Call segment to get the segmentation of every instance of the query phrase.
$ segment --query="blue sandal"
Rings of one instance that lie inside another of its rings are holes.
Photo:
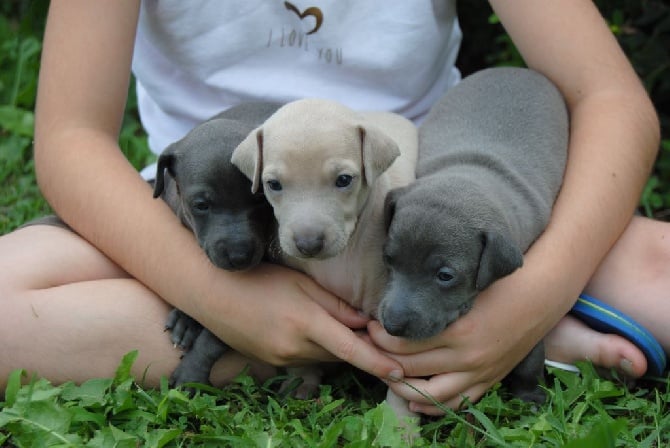
[[[603,333],[614,333],[626,338],[638,347],[646,355],[648,367],[646,375],[657,376],[662,376],[666,368],[667,360],[665,351],[651,333],[627,315],[608,305],[586,294],[581,294],[570,312],[592,328]]]

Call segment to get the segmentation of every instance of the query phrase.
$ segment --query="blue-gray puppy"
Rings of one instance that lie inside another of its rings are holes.
[[[390,281],[378,311],[380,319],[389,334],[410,338],[427,338],[437,334],[470,309],[476,296],[496,280],[513,272],[523,264],[523,254],[545,228],[562,181],[567,155],[568,133],[568,116],[564,100],[555,86],[539,73],[527,69],[497,68],[482,71],[468,77],[450,91],[433,108],[419,130],[419,158],[416,181],[407,187],[392,191],[387,197],[386,206],[388,237],[384,250],[385,261],[390,271]],[[510,391],[523,399],[542,402],[544,395],[537,384],[543,372],[544,350],[541,342],[508,377]]]
[[[279,104],[260,102],[239,104],[197,126],[184,137],[164,150],[158,161],[154,192],[154,197],[162,197],[181,220],[192,232],[214,266],[230,271],[239,271],[253,268],[266,257],[277,230],[271,207],[262,194],[251,193],[251,182],[230,162],[232,152],[246,136],[279,108]],[[169,316],[166,328],[172,331],[171,340],[187,350],[180,363],[171,376],[170,381],[174,386],[191,382],[208,383],[212,366],[228,349],[226,344],[181,311],[174,309]]]

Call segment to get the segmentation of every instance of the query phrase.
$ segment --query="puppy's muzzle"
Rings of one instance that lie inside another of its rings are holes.
[[[252,239],[232,242],[228,241],[219,241],[214,247],[214,253],[208,254],[218,267],[231,271],[248,269],[258,263],[259,259],[262,255],[259,251],[258,245]]]
[[[426,339],[434,336],[446,328],[447,325],[455,320],[460,315],[458,310],[445,314],[439,310],[421,305],[421,299],[415,291],[414,301],[413,305],[404,300],[393,299],[388,297],[382,300],[378,310],[379,320],[384,328],[390,335],[410,339]],[[412,297],[409,293],[400,297]]]
[[[393,301],[382,308],[381,321],[386,331],[391,335],[401,337],[407,337],[412,336],[411,327],[411,323],[413,320],[413,311],[411,310],[400,301]]]

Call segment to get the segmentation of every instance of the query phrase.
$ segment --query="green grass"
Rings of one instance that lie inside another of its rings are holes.
[[[309,400],[296,400],[277,393],[279,378],[260,385],[243,374],[231,385],[221,390],[200,385],[192,398],[180,390],[168,389],[166,380],[158,390],[146,389],[128,373],[137,353],[131,351],[121,362],[114,378],[90,380],[80,385],[68,383],[55,387],[43,378],[26,379],[23,371],[17,370],[10,376],[0,417],[0,441],[14,446],[170,447],[191,446],[272,447],[403,447],[403,435],[390,408],[380,402],[384,394],[384,385],[347,369],[320,389],[319,397]],[[551,370],[547,383],[548,402],[540,408],[515,400],[503,399],[499,389],[491,390],[481,401],[458,412],[448,411],[444,417],[427,418],[413,446],[494,447],[663,447],[670,443],[670,414],[667,409],[670,393],[667,380],[629,389],[622,381],[601,379],[589,364],[580,364],[581,374]]]
[[[329,377],[315,400],[298,401],[277,393],[279,378],[261,385],[242,374],[234,384],[222,390],[201,386],[192,398],[178,390],[169,389],[165,381],[159,389],[144,389],[141,378],[132,378],[129,373],[136,354],[131,353],[121,360],[115,378],[97,378],[80,385],[71,384],[53,385],[41,377],[28,378],[20,369],[11,374],[0,407],[0,445],[23,447],[51,446],[132,447],[140,446],[335,447],[401,446],[403,438],[391,411],[382,403],[385,385],[350,368]],[[448,411],[444,417],[427,419],[415,446],[516,447],[540,446],[545,447],[662,447],[670,444],[670,390],[668,378],[640,381],[632,387],[614,376],[609,379],[599,376],[589,364],[580,364],[581,375],[550,369],[546,385],[548,401],[539,408],[507,398],[497,386],[476,403],[458,412]],[[27,220],[50,211],[36,185],[32,160],[33,114],[45,0],[26,2],[11,1],[0,3],[0,235],[10,231]],[[641,209],[649,215],[666,216],[670,201],[670,137],[666,133],[659,161],[641,199]],[[119,143],[126,155],[138,169],[153,159],[146,147],[146,139],[138,122],[132,90]],[[506,50],[493,55],[498,63],[504,54],[514,54],[504,37],[497,37]],[[660,85],[658,70],[654,70],[655,82]]]

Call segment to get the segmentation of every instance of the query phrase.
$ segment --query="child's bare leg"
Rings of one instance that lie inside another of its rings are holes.
[[[635,217],[624,233],[603,262],[585,289],[587,293],[627,314],[651,331],[667,352],[670,351],[670,328],[667,324],[670,313],[670,223]],[[630,341],[615,335],[605,335],[594,331],[572,318],[568,317],[563,319],[545,339],[547,346],[547,358],[568,363],[587,358],[600,366],[616,368],[632,376],[641,376],[646,369],[646,361],[642,353]]]
[[[136,348],[140,351],[133,372],[138,381],[144,377],[146,386],[156,386],[161,376],[169,374],[178,362],[180,353],[171,344],[163,329],[169,306],[151,291],[127,274],[79,236],[66,230],[49,226],[31,226],[0,237],[0,381],[0,390],[4,388],[9,372],[19,367],[36,373],[56,383],[72,380],[79,382],[95,377],[111,377],[124,354]],[[226,362],[217,364],[214,378],[220,383],[239,372],[247,361],[236,355]]]

